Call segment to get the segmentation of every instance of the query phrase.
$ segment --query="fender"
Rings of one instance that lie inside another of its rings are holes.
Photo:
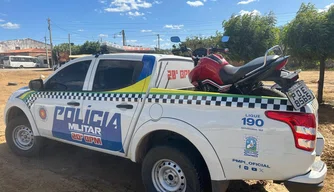
[[[226,180],[225,174],[223,168],[217,155],[212,145],[202,133],[197,129],[191,125],[181,120],[172,118],[162,118],[158,121],[153,121],[151,120],[144,123],[136,129],[135,133],[132,137],[130,145],[130,151],[129,156],[132,161],[136,163],[136,155],[138,147],[142,141],[144,137],[154,131],[161,130],[171,131],[179,134],[183,136],[189,140],[198,150],[201,154],[205,161],[208,167],[211,178],[211,180]]]
[[[38,130],[34,119],[31,112],[25,103],[21,100],[16,98],[11,98],[13,99],[9,99],[6,105],[5,110],[4,121],[7,127],[8,121],[8,112],[14,107],[16,107],[22,110],[26,116],[30,124],[34,134],[34,136],[40,136],[40,134]]]

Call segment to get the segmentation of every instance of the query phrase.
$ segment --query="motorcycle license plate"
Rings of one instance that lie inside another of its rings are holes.
[[[315,99],[314,95],[310,89],[305,85],[304,81],[298,81],[288,90],[287,95],[287,96],[294,108],[298,110],[299,109],[304,106],[310,102],[314,99]]]

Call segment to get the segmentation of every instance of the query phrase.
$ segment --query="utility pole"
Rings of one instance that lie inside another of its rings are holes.
[[[160,36],[161,35],[157,34],[158,40],[158,50],[160,50]]]
[[[45,38],[45,43],[46,55],[47,65],[49,68],[49,60],[48,53],[47,40],[45,35],[44,40]]]
[[[126,43],[125,32],[126,31],[122,30],[122,34],[123,42],[123,46],[126,46]]]
[[[50,40],[51,54],[51,68],[53,68],[54,64],[53,54],[53,50],[52,37],[52,33],[50,21],[51,23],[51,21],[49,17],[47,21],[48,21],[48,28],[50,36]]]
[[[71,56],[71,45],[70,34],[68,34],[69,46],[69,52]]]

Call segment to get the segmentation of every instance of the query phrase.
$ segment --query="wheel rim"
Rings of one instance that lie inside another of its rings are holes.
[[[33,146],[34,138],[33,133],[31,129],[24,125],[20,125],[20,126],[15,127],[12,135],[13,140],[15,145],[22,150],[28,150]]]
[[[179,165],[172,161],[167,159],[163,159],[155,163],[152,170],[152,180],[155,187],[157,191],[164,192],[185,192],[186,190],[186,178],[183,171],[182,170]]]

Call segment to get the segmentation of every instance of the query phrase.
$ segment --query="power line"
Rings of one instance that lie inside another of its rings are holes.
[[[62,30],[65,32],[72,34],[74,34],[84,37],[88,39],[89,39],[91,38],[82,35],[82,34],[75,32],[67,30],[63,28],[56,24],[57,23],[52,22],[52,26],[53,25]]]

